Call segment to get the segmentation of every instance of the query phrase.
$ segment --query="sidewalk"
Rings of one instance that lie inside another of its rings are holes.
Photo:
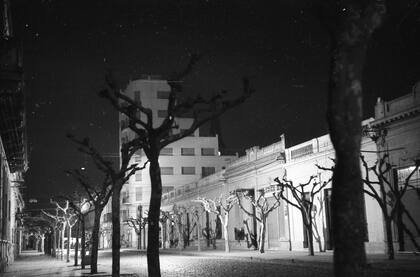
[[[215,261],[220,259],[220,262],[227,259],[250,261],[260,263],[263,268],[269,264],[276,265],[283,265],[290,268],[300,267],[304,267],[316,269],[331,270],[332,266],[333,252],[317,253],[313,256],[308,256],[307,251],[299,251],[269,250],[262,254],[257,251],[245,250],[233,250],[229,253],[220,250],[206,249],[197,253],[196,249],[190,248],[185,250],[171,249],[160,249],[161,260],[170,259],[175,256],[187,256],[208,257]],[[99,252],[100,273],[93,275],[89,274],[90,270],[89,266],[83,270],[78,266],[73,266],[73,258],[68,264],[66,262],[35,251],[24,251],[18,259],[6,269],[6,273],[0,276],[9,277],[37,277],[60,276],[64,277],[99,276],[110,276],[111,267],[111,249],[106,249]],[[420,276],[420,261],[420,257],[410,253],[398,253],[394,261],[388,261],[385,255],[368,255],[368,261],[372,270],[379,272],[397,272],[403,274],[398,276]],[[146,259],[145,250],[129,249],[121,249],[122,266],[124,261],[136,267],[135,263],[139,262],[139,256],[144,267]],[[122,268],[122,273],[136,272],[129,268]],[[120,276],[134,276],[131,274],[123,274]],[[143,271],[147,272],[145,267]]]
[[[84,276],[83,272],[84,273],[88,273],[89,269],[83,271],[78,267],[73,266],[73,262],[67,263],[58,259],[53,258],[42,253],[35,251],[23,251],[21,255],[13,264],[9,265],[5,273],[1,276],[8,277],[44,276],[46,277],[51,276]]]
[[[333,261],[333,251],[321,252],[316,252],[314,256],[309,256],[307,251],[268,250],[263,253],[259,253],[259,251],[249,250],[244,249],[244,250],[235,249],[228,253],[221,250],[207,249],[199,252],[195,249],[188,248],[183,250],[175,249],[161,249],[160,254],[162,255],[166,254],[192,256],[207,256],[223,258],[237,258],[261,261],[263,262],[289,264],[298,264],[304,266],[311,266],[332,267]],[[395,260],[390,261],[385,254],[368,254],[367,257],[369,266],[374,269],[381,270],[400,269],[398,270],[413,272],[419,272],[420,277],[420,256],[408,252],[406,253],[396,253]],[[132,249],[126,251],[140,251],[138,250]]]

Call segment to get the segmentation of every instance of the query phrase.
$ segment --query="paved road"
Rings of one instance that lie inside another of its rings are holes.
[[[189,276],[209,277],[214,276],[299,276],[332,276],[331,255],[326,255],[313,259],[301,254],[286,258],[269,253],[265,256],[258,255],[252,256],[239,254],[235,255],[225,255],[219,252],[210,253],[205,251],[201,254],[185,252],[181,255],[175,251],[161,253],[161,264],[162,276],[174,277]],[[47,256],[37,256],[27,252],[23,257],[10,266],[4,277],[67,276],[93,276],[88,274],[89,270],[83,270],[68,263],[53,259]],[[412,258],[407,260],[400,260],[394,263],[385,262],[379,259],[374,260],[368,276],[394,276],[420,277],[420,259]],[[144,252],[130,251],[123,251],[121,261],[121,273],[135,273],[139,276],[147,276],[146,256]],[[99,272],[98,276],[108,276],[111,271],[111,253],[106,251],[101,253],[98,266]]]

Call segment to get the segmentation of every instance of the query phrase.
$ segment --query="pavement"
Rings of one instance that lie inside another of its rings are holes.
[[[229,253],[219,250],[207,249],[199,252],[195,249],[191,248],[186,250],[170,249],[161,250],[160,256],[162,276],[198,276],[202,277],[211,276],[279,276],[279,272],[284,276],[332,276],[332,252],[318,253],[311,257],[305,251],[273,251],[269,250],[262,254],[257,251],[245,250],[233,250]],[[111,250],[100,250],[98,264],[99,274],[89,275],[89,267],[83,270],[78,266],[73,266],[73,258],[70,263],[34,251],[24,251],[16,261],[6,269],[6,273],[0,276],[9,277],[80,276],[110,276],[111,268]],[[420,277],[420,257],[410,253],[398,253],[394,261],[387,260],[385,255],[368,255],[369,269],[369,276],[411,276]],[[147,265],[146,254],[144,250],[128,249],[121,249],[121,276],[147,276]]]

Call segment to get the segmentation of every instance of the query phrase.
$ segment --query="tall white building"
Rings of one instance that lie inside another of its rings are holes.
[[[229,163],[236,159],[236,156],[220,156],[218,136],[206,136],[200,135],[200,130],[196,130],[193,135],[184,138],[169,145],[161,151],[159,162],[161,169],[163,193],[192,182],[221,170]],[[152,75],[141,79],[130,81],[123,93],[136,101],[140,101],[144,107],[150,108],[153,112],[154,127],[159,126],[167,115],[167,105],[170,87],[166,81]],[[151,186],[148,166],[143,170],[137,172],[124,186],[121,193],[122,204],[121,209],[121,218],[123,222],[128,218],[137,216],[138,207],[142,206],[142,211],[148,210],[151,190]],[[120,144],[134,138],[135,134],[128,128],[128,118],[121,113],[119,117],[120,127]],[[134,231],[126,226],[122,228],[122,246],[135,247],[137,243],[137,237]],[[179,127],[175,132],[189,128],[192,123],[192,118],[177,118],[176,122]],[[142,165],[148,160],[143,151],[139,151],[130,162]],[[109,204],[104,213],[104,229],[110,229],[111,215],[111,205]],[[105,247],[109,246],[110,238],[104,236],[102,241]]]

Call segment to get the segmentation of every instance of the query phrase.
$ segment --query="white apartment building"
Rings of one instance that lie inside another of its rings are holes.
[[[200,130],[196,130],[193,135],[184,138],[169,145],[161,151],[159,161],[161,168],[163,191],[164,193],[186,184],[197,181],[203,177],[213,174],[224,169],[226,165],[235,160],[237,156],[224,156],[220,155],[218,136],[204,136],[200,134]],[[136,101],[140,101],[144,107],[150,108],[153,112],[154,127],[159,126],[165,118],[170,87],[166,81],[156,76],[147,76],[141,79],[130,81],[123,93]],[[137,216],[138,207],[142,205],[142,211],[148,210],[151,190],[151,186],[148,166],[143,170],[137,172],[122,189],[121,196],[122,201],[121,212],[121,218],[123,222],[128,218]],[[110,247],[110,231],[111,213],[111,207],[109,203],[104,212],[103,221],[103,237],[101,241],[104,247]],[[134,138],[135,134],[129,129],[127,117],[121,113],[119,117],[120,127],[120,144]],[[122,225],[122,247],[135,247],[137,243],[137,236],[132,228]],[[177,118],[176,122],[179,127],[174,132],[189,128],[192,123],[192,118]],[[133,156],[132,162],[142,165],[148,160],[145,154],[141,151]]]

